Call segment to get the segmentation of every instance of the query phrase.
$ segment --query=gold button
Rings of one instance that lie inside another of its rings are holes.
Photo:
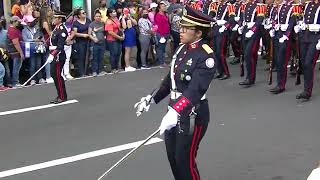
[[[310,18],[310,16],[307,17]]]
[[[311,12],[308,13],[311,14]]]
[[[312,8],[309,9],[312,10]]]

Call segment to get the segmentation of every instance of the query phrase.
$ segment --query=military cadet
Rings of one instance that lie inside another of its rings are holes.
[[[278,45],[278,41],[274,41],[275,33],[276,33],[275,28],[276,23],[277,25],[278,11],[280,0],[274,0],[276,1],[270,0],[268,6],[266,16],[265,25],[264,23],[264,28],[266,31],[268,36],[267,51],[267,52],[269,56],[269,62],[266,63],[272,63],[269,65],[274,66],[275,62],[276,55],[277,49],[278,46],[275,47],[275,45]]]
[[[320,4],[317,0],[313,0],[306,3],[305,7],[303,20],[298,23],[294,28],[295,32],[299,33],[300,45],[300,60],[303,68],[304,82],[304,91],[296,96],[296,99],[300,99],[304,101],[309,100],[312,94],[314,74],[314,70],[316,62],[319,56],[320,44]]]
[[[272,0],[266,0],[267,6],[266,16],[263,25],[264,25],[262,37],[264,46],[266,50],[266,54],[263,58],[267,60],[266,63],[269,64],[272,56],[271,54],[271,50],[272,40],[269,34],[269,31],[272,27],[272,22],[274,17],[271,17],[278,13],[277,12],[276,7]]]
[[[212,1],[209,5],[207,14],[213,18],[215,18],[217,13],[218,5],[219,5],[217,0],[212,0]]]
[[[246,66],[246,72],[247,70],[246,79],[238,84],[241,86],[247,88],[252,86],[255,82],[256,76],[256,68],[258,52],[259,48],[259,44],[261,36],[262,23],[264,19],[266,12],[266,4],[258,3],[254,0],[251,0],[251,1],[247,3],[244,12],[243,30],[244,46],[244,59]]]
[[[222,0],[218,8],[216,19],[216,24],[213,29],[213,38],[215,53],[217,59],[216,64],[217,62],[217,73],[215,78],[217,78],[220,80],[224,80],[229,78],[230,74],[226,58],[228,35],[228,31],[232,25],[234,20],[235,14],[235,6],[227,1]]]
[[[245,5],[242,0],[237,0],[235,3],[235,10],[236,14],[234,20],[235,18],[235,25],[231,28],[230,37],[230,41],[232,49],[234,53],[235,58],[229,63],[233,65],[240,63],[240,59],[242,55],[242,43],[241,36],[238,32],[238,29],[241,24],[242,24],[243,14],[245,6]]]
[[[292,38],[293,28],[296,24],[296,16],[294,15],[294,11],[295,9],[293,5],[293,1],[289,1],[285,0],[284,1],[279,8],[278,13],[278,21],[276,27],[277,32],[276,34],[275,41],[279,41],[278,48],[277,56],[276,60],[277,80],[277,85],[273,88],[269,90],[271,93],[276,94],[283,93],[281,92],[285,91],[285,87],[287,76],[287,67],[291,54],[291,44],[290,38]]]
[[[138,114],[148,109],[150,106],[149,102],[152,101],[158,103],[170,94],[170,100],[167,114],[164,117],[160,126],[160,134],[164,133],[167,152],[168,157],[175,180],[200,180],[200,176],[197,168],[196,157],[199,145],[207,129],[209,121],[209,108],[206,93],[214,76],[215,70],[215,62],[213,50],[208,46],[206,41],[208,32],[210,29],[212,20],[211,17],[193,9],[186,5],[186,11],[183,16],[181,22],[180,36],[182,45],[179,46],[173,57],[170,71],[163,81],[159,89],[154,96],[150,95],[141,99],[138,106]]]
[[[67,96],[64,79],[61,75],[61,72],[64,66],[66,58],[66,53],[65,55],[64,47],[67,37],[68,33],[64,25],[63,24],[66,20],[66,16],[63,12],[56,11],[54,15],[53,16],[53,24],[55,27],[53,31],[52,32],[50,39],[50,44],[49,48],[50,52],[48,59],[48,61],[51,61],[51,74],[54,80],[55,85],[57,90],[58,97],[51,101],[50,103],[58,104],[67,100]]]

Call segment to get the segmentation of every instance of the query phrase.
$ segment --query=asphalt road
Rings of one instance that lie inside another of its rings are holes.
[[[315,162],[320,160],[319,154],[320,148],[318,138],[320,134],[320,120],[319,116],[320,96],[318,70],[316,76],[314,94],[310,102],[302,103],[295,101],[295,95],[302,90],[302,86],[295,87],[294,79],[289,77],[287,84],[287,91],[279,95],[271,95],[267,90],[271,87],[266,84],[267,73],[263,71],[263,60],[259,64],[256,86],[248,89],[239,88],[238,83],[240,79],[238,66],[230,66],[232,78],[224,81],[214,80],[207,93],[210,105],[211,115],[211,121],[206,135],[201,143],[197,159],[202,179],[207,180],[304,180],[314,167]],[[68,157],[125,144],[142,140],[150,134],[158,127],[165,112],[167,100],[158,105],[152,105],[150,111],[137,119],[133,107],[134,103],[159,85],[162,77],[167,73],[169,69],[152,69],[148,70],[69,81],[66,83],[69,99],[76,99],[77,103],[37,110],[0,116],[0,176],[6,171]],[[24,173],[3,177],[4,180],[94,180],[130,150],[125,150],[117,152]],[[105,179],[114,180],[173,180],[166,156],[164,142],[158,142],[144,147],[124,163],[112,171]],[[0,92],[0,112],[48,104],[49,100],[57,95],[52,84]]]

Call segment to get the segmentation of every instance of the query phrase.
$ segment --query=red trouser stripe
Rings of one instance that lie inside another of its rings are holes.
[[[64,100],[63,87],[62,89],[61,77],[60,66],[60,62],[56,62],[56,75],[58,84],[58,88],[60,96],[60,99]]]
[[[229,71],[226,63],[225,53],[225,49],[226,43],[225,45],[226,41],[226,35],[223,34],[222,36],[221,49],[222,49],[221,52],[221,56],[220,54],[221,60],[221,62],[223,66],[225,74],[228,75],[229,75]]]
[[[202,129],[202,127],[198,128],[199,127],[195,126],[195,130],[193,135],[191,147],[189,156],[190,160],[189,164],[190,168],[190,170],[192,177],[193,180],[200,180],[200,177],[196,169],[196,164],[195,159],[197,150],[201,135]]]
[[[197,135],[198,130],[197,126],[195,126],[195,130],[193,135],[191,147],[189,155],[189,159],[190,163],[189,161],[190,172],[192,176],[192,179],[195,180],[196,180],[195,173],[194,175],[193,160],[193,151]]]

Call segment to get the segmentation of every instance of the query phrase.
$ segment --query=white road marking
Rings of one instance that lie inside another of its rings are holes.
[[[291,66],[292,65],[287,65],[287,68],[290,68]],[[319,63],[320,61],[320,60],[317,60],[316,63]]]
[[[25,112],[38,110],[43,109],[59,106],[70,104],[76,103],[80,101],[77,100],[71,100],[58,104],[51,104],[38,106],[26,108],[21,109],[13,110],[8,111],[0,112],[0,116],[3,116],[11,114],[15,114]]]
[[[86,153],[73,156],[54,160],[41,163],[23,167],[4,171],[0,172],[0,178],[11,176],[19,174],[25,173],[42,169],[56,166],[74,162],[91,158],[109,154],[134,148],[141,144],[144,141],[139,141],[131,143],[117,146],[116,146],[91,152]],[[159,138],[153,138],[145,145],[149,145],[157,143],[164,141],[163,140]]]

